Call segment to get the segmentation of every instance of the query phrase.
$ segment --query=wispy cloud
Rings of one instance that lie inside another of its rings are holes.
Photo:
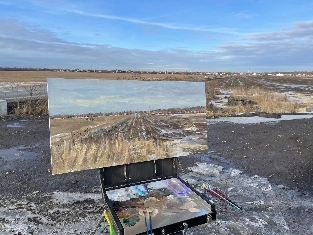
[[[26,40],[30,40],[35,41],[51,43],[53,42],[58,43],[65,43],[65,41],[55,36],[51,31],[31,25],[17,21],[0,19],[0,35],[1,37],[10,38],[18,38]]]
[[[148,26],[152,26],[164,28],[168,29],[179,30],[197,31],[208,32],[222,33],[229,34],[237,34],[236,30],[235,29],[227,28],[219,28],[201,27],[192,25],[182,25],[170,23],[152,22],[146,21],[139,19],[134,18],[117,16],[113,15],[101,14],[93,14],[82,11],[76,10],[66,10],[67,12],[77,14],[84,16],[100,18],[112,20],[124,21],[125,22],[144,25]]]

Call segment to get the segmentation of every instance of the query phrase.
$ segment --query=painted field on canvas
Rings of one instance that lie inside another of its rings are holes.
[[[52,164],[52,173],[56,174],[146,161],[165,158],[184,156],[196,153],[203,153],[207,151],[207,132],[205,116],[205,84],[201,82],[167,81],[139,81],[105,80],[63,79],[48,79],[48,90],[50,125]]]

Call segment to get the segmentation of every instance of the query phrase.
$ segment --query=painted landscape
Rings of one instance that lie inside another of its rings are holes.
[[[48,88],[52,162],[52,173],[57,174],[75,171],[105,167],[172,157],[186,156],[190,154],[207,152],[205,109],[205,85],[201,82],[174,82],[164,81],[160,82],[132,81],[114,81],[70,79],[48,79]]]

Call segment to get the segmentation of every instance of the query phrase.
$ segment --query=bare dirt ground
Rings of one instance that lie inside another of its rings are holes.
[[[313,151],[313,118],[308,119],[284,121],[277,123],[263,123],[250,125],[244,124],[220,123],[209,126],[209,133],[211,133],[209,141],[209,149],[213,150],[219,155],[229,160],[233,163],[241,170],[250,175],[256,174],[268,178],[270,182],[278,184],[283,184],[291,188],[303,190],[313,193],[313,182],[308,179],[313,179],[313,159],[312,155]]]
[[[219,123],[209,126],[209,146],[211,153],[197,155],[193,157],[181,158],[184,171],[182,176],[195,186],[199,186],[204,182],[219,188],[244,209],[240,212],[217,200],[218,217],[215,223],[201,226],[191,229],[191,234],[208,234],[208,230],[215,234],[313,234],[313,219],[311,215],[313,211],[312,184],[312,134],[313,119],[307,119],[288,121],[282,121],[275,124],[235,124]],[[91,170],[51,176],[48,118],[27,119],[8,117],[0,120],[0,187],[0,234],[94,234],[106,234],[104,221],[96,230],[103,208],[103,204],[97,170]],[[12,147],[18,147],[23,148],[16,153],[1,152]]]

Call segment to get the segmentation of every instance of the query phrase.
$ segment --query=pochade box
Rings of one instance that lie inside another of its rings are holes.
[[[108,215],[107,219],[111,225],[118,234],[128,235],[133,234],[152,234],[156,235],[171,234],[184,234],[188,228],[211,222],[216,219],[216,215],[215,206],[177,175],[177,158],[170,159],[161,159],[159,160],[100,169],[100,179],[102,186],[105,205]]]
[[[168,81],[136,81],[114,80],[80,79],[48,79],[48,99],[50,123],[50,138],[52,161],[52,174],[57,174],[92,169],[100,169],[100,177],[104,199],[107,209],[105,215],[113,234],[152,234],[172,234],[215,219],[214,205],[210,204],[186,182],[177,175],[177,158],[183,156],[189,156],[199,153],[207,153],[207,135],[205,86],[204,82]]]

